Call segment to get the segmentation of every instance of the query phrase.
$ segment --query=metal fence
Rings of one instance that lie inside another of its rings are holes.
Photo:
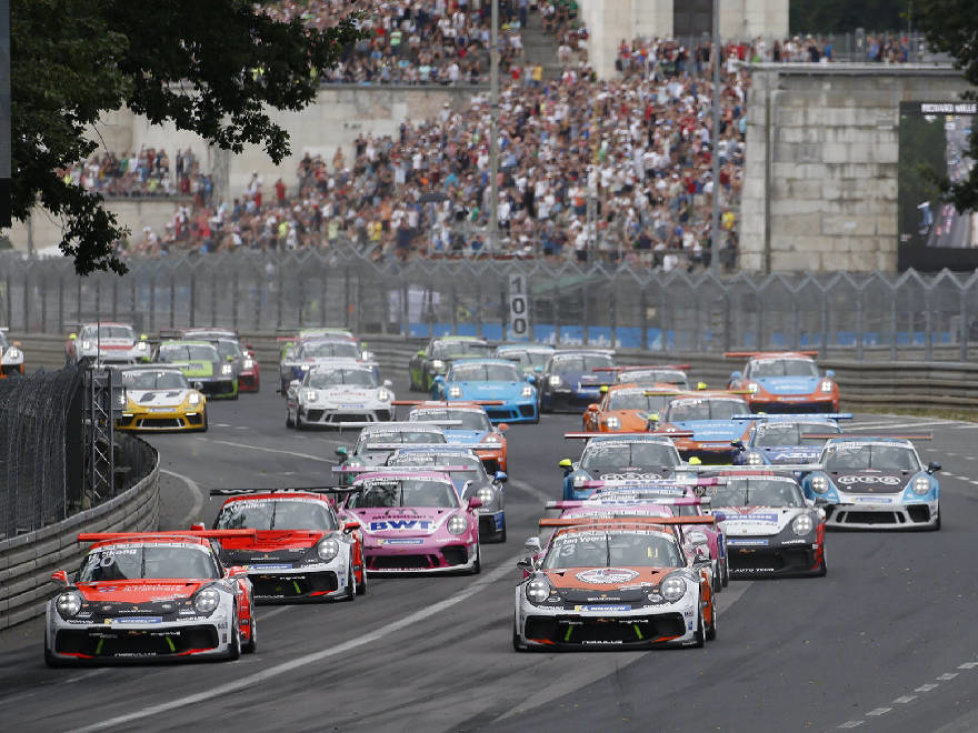
[[[78,279],[68,261],[0,258],[0,321],[14,332],[67,333],[77,321],[126,320],[150,335],[162,328],[219,325],[252,332],[306,326],[346,326],[360,333],[383,333],[417,337],[455,333],[501,340],[507,337],[509,274],[525,274],[530,294],[530,322],[534,340],[552,343],[602,345],[669,351],[719,352],[732,349],[819,348],[824,356],[932,359],[936,348],[944,355],[966,362],[972,342],[978,342],[978,273],[815,273],[719,276],[712,273],[658,272],[640,268],[524,260],[416,260],[376,263],[352,250],[272,253],[245,252],[133,261],[126,277],[103,274]]]

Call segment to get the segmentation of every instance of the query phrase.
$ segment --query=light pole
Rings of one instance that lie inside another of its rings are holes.
[[[719,0],[713,0],[713,38],[714,56],[713,79],[713,96],[712,101],[713,111],[712,152],[712,177],[713,181],[710,264],[710,269],[715,270],[719,264],[720,212],[720,192],[719,171],[720,103],[721,99],[720,84],[721,77],[720,66],[723,61],[720,42],[719,21]]]

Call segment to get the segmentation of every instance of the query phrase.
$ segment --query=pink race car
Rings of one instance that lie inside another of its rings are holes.
[[[364,554],[367,572],[398,573],[481,572],[477,510],[482,502],[474,496],[465,503],[461,500],[448,474],[430,471],[377,471],[359,475],[345,492],[349,494],[341,504],[341,518],[358,522],[362,530]]]

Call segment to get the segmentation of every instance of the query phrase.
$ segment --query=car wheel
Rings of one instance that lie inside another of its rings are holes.
[[[227,655],[228,661],[234,661],[240,658],[242,648],[241,644],[240,627],[237,617],[238,611],[236,606],[233,611],[234,621],[230,636],[231,643]]]
[[[704,647],[706,639],[706,635],[702,609],[700,606],[698,613],[697,627],[694,636],[694,645],[696,648],[700,648]]]
[[[250,638],[242,646],[242,653],[251,654],[257,650],[258,642],[258,628],[257,621],[253,613],[250,620]],[[253,605],[251,609],[255,609]]]
[[[941,528],[941,518],[939,510],[938,511],[937,516],[937,520],[935,524],[932,529],[932,531],[939,531]]]
[[[295,428],[295,422],[292,417],[291,412],[287,410],[286,425],[287,428]]]
[[[505,517],[504,516],[501,530],[498,541],[501,543],[505,543],[507,540]]]
[[[473,574],[477,574],[481,573],[481,547],[477,544],[477,549],[476,558],[473,565],[471,573]]]
[[[711,589],[714,594],[722,592],[722,583],[721,570],[718,561],[715,569],[711,564]]]
[[[356,584],[353,567],[352,558],[348,565],[348,577],[345,595],[343,599],[345,601],[352,602],[356,596]]]
[[[208,432],[208,419],[206,409],[206,407],[202,417],[202,424],[200,428],[199,427],[199,432]]]
[[[48,645],[47,638],[45,638],[44,645],[44,660],[47,667],[52,668],[62,668],[67,666],[66,662],[52,653]]]
[[[727,557],[724,557],[722,564],[721,579],[723,587],[727,587],[729,583],[730,578],[729,571],[729,562]]]
[[[512,641],[512,645],[515,652],[524,652],[528,651],[528,647],[522,642],[517,632],[516,622],[516,618],[514,613],[514,619]]]
[[[818,577],[825,577],[827,574],[827,561],[823,547],[823,552],[822,559],[821,563],[817,570],[816,575]]]
[[[356,584],[356,594],[361,596],[367,593],[368,586],[367,573],[365,563],[362,563],[361,574],[362,580]]]
[[[710,624],[706,631],[705,638],[708,641],[712,641],[716,640],[717,636],[718,618],[719,614],[715,603],[711,599],[712,613],[712,619]]]

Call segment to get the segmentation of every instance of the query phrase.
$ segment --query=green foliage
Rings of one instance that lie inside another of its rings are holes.
[[[965,79],[974,87],[978,87],[978,16],[974,0],[916,0],[915,11],[920,29],[926,33],[929,45],[936,50],[953,55],[957,67],[963,70]],[[953,185],[945,178],[940,182],[947,198],[954,203],[958,211],[978,210],[978,166],[973,166],[967,178]],[[969,139],[968,156],[973,160],[978,160],[978,128],[973,124],[973,131]],[[964,96],[968,99],[978,99],[978,95],[973,90]]]
[[[99,145],[84,136],[105,113],[125,106],[156,124],[172,121],[178,129],[193,131],[225,149],[240,153],[246,144],[259,144],[276,164],[289,153],[288,134],[269,119],[266,108],[301,110],[316,98],[319,73],[335,65],[343,48],[361,37],[351,18],[324,32],[304,27],[300,21],[282,24],[254,11],[254,0],[166,0],[162,2],[135,2],[131,0],[15,0],[11,3],[12,209],[14,218],[24,221],[38,202],[66,224],[60,249],[73,258],[79,275],[101,270],[125,273],[125,265],[112,255],[112,243],[125,234],[114,216],[102,207],[102,198],[63,181],[58,171],[90,156]]]
[[[908,0],[791,0],[789,8],[789,26],[792,33],[847,33],[863,27],[866,31],[894,31],[906,27],[906,15],[908,8]]]
[[[947,170],[944,154],[946,147],[946,135],[943,124],[944,118],[940,116],[930,119],[916,115],[902,115],[899,132],[899,162],[898,179],[899,185],[898,208],[899,233],[916,233],[919,222],[919,213],[917,206],[925,201],[930,201],[936,217],[941,193],[938,180]]]

